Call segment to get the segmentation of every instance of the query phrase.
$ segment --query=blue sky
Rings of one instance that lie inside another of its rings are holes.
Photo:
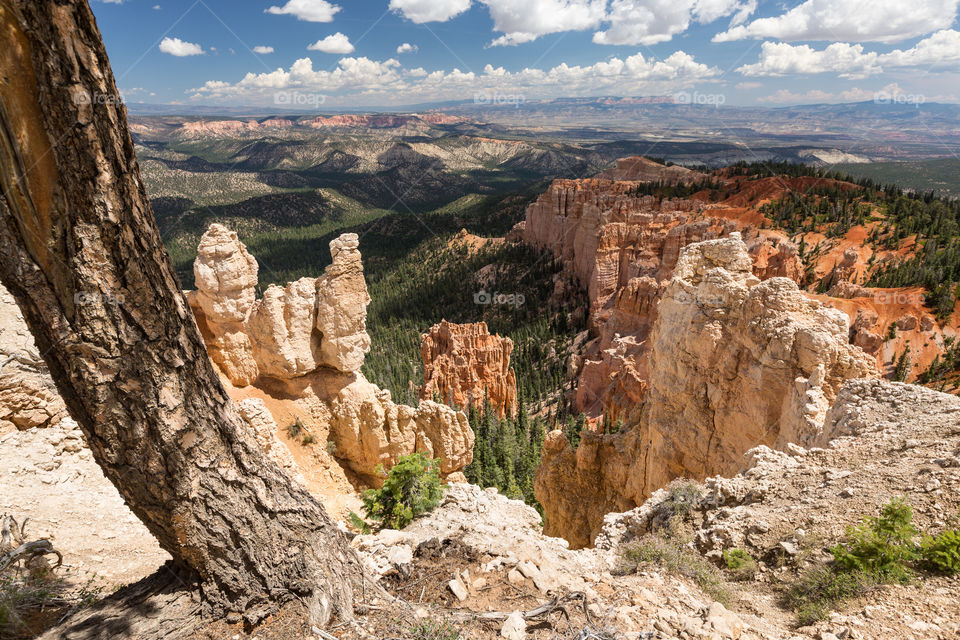
[[[783,2],[746,0],[91,0],[120,88],[128,102],[271,106],[325,109],[401,105],[450,100],[510,101],[598,95],[659,95],[708,103],[766,105],[874,100],[909,102],[960,102],[960,34],[957,17],[959,0],[802,0]]]

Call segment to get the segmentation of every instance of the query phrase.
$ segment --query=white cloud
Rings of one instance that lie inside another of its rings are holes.
[[[758,98],[757,101],[761,103],[788,103],[792,104],[801,103],[816,103],[829,102],[837,97],[833,94],[817,89],[812,90],[802,93],[794,93],[787,89],[782,89],[771,95]]]
[[[292,15],[303,21],[318,22],[324,23],[333,21],[333,16],[342,9],[337,5],[332,4],[326,0],[289,0],[282,7],[276,6],[272,6],[264,11],[268,13],[280,15]]]
[[[346,35],[340,32],[336,32],[308,46],[307,49],[310,50],[333,54],[348,54],[353,52],[355,48]]]
[[[960,0],[914,0],[908,4],[901,0],[808,0],[779,16],[756,19],[748,24],[734,27],[713,37],[714,43],[753,38],[775,38],[786,41],[809,40],[846,40],[856,42],[873,41],[891,43],[948,28],[956,17]]]
[[[898,98],[903,97],[915,98],[914,94],[907,94],[894,82],[878,90],[872,90],[855,87],[836,93],[831,93],[818,89],[814,89],[800,93],[794,93],[787,89],[782,89],[769,96],[758,98],[758,102],[800,104],[798,103],[852,102],[879,101],[886,95],[888,103],[892,101],[890,97]]]
[[[920,41],[913,47],[905,51],[898,49],[880,56],[881,63],[893,67],[907,67],[916,66],[953,68],[960,60],[960,31],[952,30],[942,30]]]
[[[179,57],[198,55],[204,54],[202,47],[197,44],[184,41],[178,38],[164,37],[159,46],[160,51]]]
[[[791,74],[814,74],[828,72],[837,72],[841,77],[848,78],[862,77],[881,72],[881,67],[877,64],[878,53],[864,53],[863,45],[852,45],[845,43],[834,43],[822,50],[816,50],[808,45],[795,46],[785,43],[763,42],[761,49],[761,54],[757,63],[741,66],[736,71],[747,76],[777,76]]]
[[[153,8],[153,10],[161,10],[161,6],[159,5],[155,5],[151,8]]]
[[[704,25],[733,14],[732,23],[737,24],[747,18],[756,8],[756,0],[612,0],[605,22],[610,22],[608,29],[594,33],[593,41],[598,44],[620,45],[627,44],[644,44],[648,45],[671,40],[673,36],[686,31],[692,20]]]
[[[960,31],[944,30],[918,42],[914,47],[906,50],[897,49],[885,54],[864,51],[863,45],[836,42],[821,50],[816,50],[808,45],[791,45],[787,43],[763,42],[758,62],[740,67],[736,70],[746,76],[777,76],[791,74],[812,74],[835,72],[845,78],[858,78],[881,73],[884,67],[934,67],[951,68],[960,62]]]
[[[252,51],[257,54],[269,54],[274,53],[274,48],[271,46],[258,45],[253,47]]]
[[[565,31],[590,29],[598,26],[605,18],[607,0],[521,0],[480,0],[487,6],[494,23],[494,29],[505,34],[491,41],[492,46],[514,45],[532,41],[543,35]]]
[[[416,23],[435,22],[444,22],[466,11],[471,5],[471,0],[390,0],[389,9],[402,14],[406,18]]]
[[[359,96],[372,104],[403,104],[422,100],[422,95],[430,95],[432,99],[475,99],[477,95],[533,98],[610,93],[663,94],[690,86],[693,82],[719,75],[718,69],[699,63],[681,50],[662,60],[647,59],[640,53],[621,59],[616,57],[585,66],[561,64],[549,69],[527,68],[514,72],[488,65],[479,73],[465,72],[458,69],[429,71],[422,68],[404,69],[396,59],[377,61],[362,57],[341,58],[333,71],[314,70],[310,58],[299,59],[287,70],[280,68],[268,73],[250,73],[236,83],[213,80],[192,91],[194,100],[217,101],[269,102],[278,92],[296,92],[328,95],[357,104]]]
[[[396,52],[398,54],[410,53],[418,51],[418,46],[410,44],[405,42],[397,47]]]

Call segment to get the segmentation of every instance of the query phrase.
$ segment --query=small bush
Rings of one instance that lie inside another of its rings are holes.
[[[797,613],[801,626],[825,619],[832,610],[876,585],[910,582],[914,576],[913,565],[926,563],[925,549],[930,548],[931,565],[949,556],[951,540],[946,531],[935,538],[928,536],[924,546],[918,548],[914,541],[918,532],[912,521],[912,509],[900,498],[893,498],[883,507],[879,516],[865,517],[859,525],[847,529],[847,541],[830,549],[833,559],[833,564],[818,564],[805,569],[784,595],[786,604]]]
[[[691,511],[699,504],[700,498],[700,491],[698,485],[694,482],[678,480],[671,483],[668,487],[668,496],[660,505],[668,511],[673,515],[678,516],[686,515]]]
[[[722,556],[725,567],[736,580],[748,580],[753,578],[757,571],[757,561],[745,550],[740,548],[724,549]]]
[[[326,449],[328,453],[328,454],[332,455],[336,454],[337,448],[336,442],[332,441],[328,441],[327,444]]]
[[[411,640],[458,640],[460,637],[459,631],[448,621],[444,621],[440,622],[429,619],[420,621],[417,624],[410,628],[408,633]]]
[[[676,538],[661,534],[655,534],[646,536],[624,550],[622,555],[623,559],[633,569],[642,564],[649,563],[661,566],[670,573],[687,577],[697,583],[703,591],[715,600],[727,606],[731,600],[731,594],[719,570],[695,550],[679,542]]]
[[[827,618],[830,612],[849,600],[862,594],[876,583],[866,573],[859,571],[836,571],[833,566],[820,564],[808,567],[789,588],[784,598],[788,607],[796,612],[800,626],[806,626]]]
[[[301,421],[299,418],[293,423],[289,424],[286,428],[289,436],[294,439],[299,438],[304,429]]]
[[[849,543],[835,546],[831,550],[838,570],[846,572],[863,572],[869,574],[879,583],[907,583],[914,576],[909,564],[917,558],[917,549],[913,542],[918,532],[912,523],[912,509],[901,498],[895,498],[884,506],[879,517],[866,517],[860,525],[847,529]]]
[[[358,533],[366,535],[371,533],[371,528],[363,518],[352,510],[348,515],[349,525],[354,528]]]
[[[302,445],[307,445],[311,444],[315,441],[315,437],[311,434],[310,433],[306,433],[301,440]]]
[[[919,551],[921,566],[931,571],[952,575],[960,574],[960,530],[947,530],[935,536],[925,536]]]
[[[410,523],[417,515],[431,511],[438,505],[442,495],[442,486],[439,472],[440,460],[428,458],[423,452],[417,452],[406,456],[402,456],[389,472],[381,489],[367,489],[363,495],[363,509],[368,517],[379,523],[380,527],[400,529]]]

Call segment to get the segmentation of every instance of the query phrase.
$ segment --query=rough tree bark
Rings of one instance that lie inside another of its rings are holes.
[[[253,622],[295,597],[346,619],[352,616],[353,597],[363,587],[361,564],[320,504],[301,486],[292,482],[257,446],[215,374],[164,247],[140,175],[123,108],[95,20],[85,0],[0,0],[0,279],[15,296],[71,415],[77,420],[98,463],[132,509],[174,559],[176,582],[164,588],[170,594],[184,583],[195,592],[178,606],[213,616],[236,610]],[[132,590],[143,601],[159,583]],[[187,629],[167,623],[160,636]],[[88,619],[82,629],[97,629]]]

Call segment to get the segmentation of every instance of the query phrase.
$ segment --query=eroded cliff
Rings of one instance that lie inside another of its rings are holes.
[[[588,545],[598,531],[606,512],[628,510],[677,476],[701,479],[712,474],[736,473],[747,450],[759,444],[783,448],[788,442],[809,445],[819,440],[826,411],[845,379],[876,375],[874,361],[858,347],[849,344],[847,316],[807,297],[791,279],[778,277],[761,282],[752,272],[753,260],[738,232],[728,237],[691,244],[683,249],[672,278],[660,294],[659,310],[649,334],[650,353],[647,391],[643,402],[627,417],[623,429],[616,434],[583,433],[580,447],[574,451],[560,431],[548,433],[535,483],[536,493],[545,510],[544,531],[549,535],[561,535],[577,546]]]

